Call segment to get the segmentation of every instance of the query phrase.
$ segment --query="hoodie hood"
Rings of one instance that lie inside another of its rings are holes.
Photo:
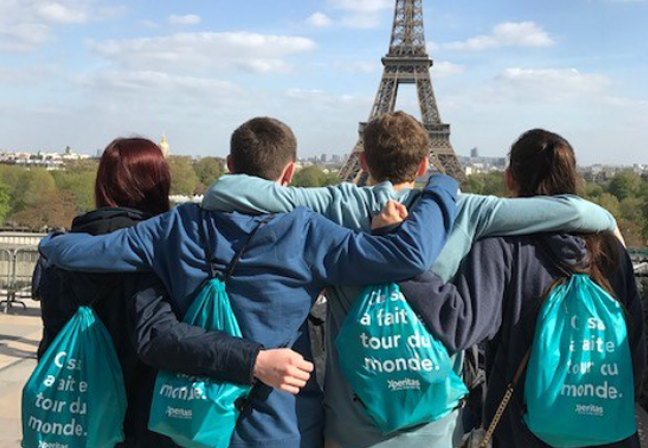
[[[561,261],[578,270],[583,270],[589,267],[590,260],[586,242],[581,238],[566,234],[550,234],[543,237],[544,246],[551,254],[553,259]]]
[[[75,218],[73,222],[71,232],[76,233],[87,233],[93,235],[102,235],[117,230],[133,226],[152,217],[152,215],[138,210],[126,208],[101,208]]]

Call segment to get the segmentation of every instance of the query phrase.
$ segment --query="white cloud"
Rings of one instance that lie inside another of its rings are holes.
[[[338,61],[334,63],[334,67],[340,70],[351,73],[374,73],[380,70],[382,66],[378,61],[372,60],[346,60],[344,61]]]
[[[442,49],[461,51],[477,51],[496,48],[507,47],[523,47],[534,48],[549,47],[555,45],[556,41],[540,26],[534,22],[504,22],[496,25],[490,34],[480,35],[467,40],[448,43],[439,45]]]
[[[47,22],[61,24],[77,24],[86,23],[89,19],[88,15],[86,10],[72,7],[73,5],[68,6],[58,3],[52,2],[54,3],[45,3],[37,6],[36,11],[39,16]]]
[[[355,13],[375,13],[380,12],[386,9],[391,9],[395,6],[393,0],[329,0],[329,3],[333,8]]]
[[[114,17],[124,12],[124,7],[116,6],[104,6],[106,0],[60,0],[56,1],[42,0],[0,0],[0,51],[30,51],[38,48],[52,39],[54,26],[81,24],[96,20],[101,20]]]
[[[94,73],[81,75],[72,80],[84,87],[123,93],[127,95],[131,95],[145,91],[152,92],[159,95],[172,95],[178,97],[189,97],[207,100],[224,97],[228,97],[234,94],[239,94],[244,91],[230,82],[214,79],[172,75],[157,71],[103,71]]]
[[[286,94],[290,99],[318,103],[321,105],[332,106],[342,104],[348,104],[356,101],[356,97],[349,95],[332,95],[317,89],[304,89],[295,88],[287,90]]]
[[[373,14],[351,14],[343,17],[341,22],[344,27],[355,29],[371,29],[379,27],[381,23],[379,15]]]
[[[317,27],[327,27],[331,26],[333,22],[331,18],[325,14],[321,12],[316,12],[310,16],[306,19],[306,23],[312,26]]]
[[[194,71],[204,69],[219,71],[229,68],[235,68],[260,73],[289,71],[291,67],[284,57],[297,53],[309,51],[315,48],[315,43],[307,38],[287,36],[267,35],[243,32],[213,33],[179,33],[163,37],[122,40],[114,40],[91,44],[92,51],[124,67],[137,70],[154,70],[162,68],[174,71]]]
[[[179,15],[171,14],[168,19],[169,23],[175,25],[195,25],[201,23],[202,20],[200,16],[195,14]]]
[[[443,61],[435,62],[432,71],[432,76],[435,78],[447,78],[461,75],[465,73],[466,69],[464,66],[460,65],[451,62]]]
[[[34,66],[33,67],[23,68],[18,68],[0,67],[0,85],[5,84],[30,84],[32,88],[34,84],[53,76],[57,70],[54,66]]]
[[[498,77],[497,75],[494,94],[503,100],[555,102],[578,98],[585,98],[600,97],[606,94],[611,84],[611,80],[604,75],[595,73],[582,73],[575,69],[537,69],[507,68]]]
[[[342,25],[349,28],[364,29],[369,29],[378,27],[381,23],[380,19],[382,12],[389,9],[393,9],[394,5],[393,0],[329,0],[329,5],[334,9],[341,10],[344,14],[341,20]]]
[[[15,51],[19,52],[32,50],[36,48],[50,40],[51,32],[50,28],[45,25],[37,23],[19,23],[19,24],[0,27],[0,51]]]

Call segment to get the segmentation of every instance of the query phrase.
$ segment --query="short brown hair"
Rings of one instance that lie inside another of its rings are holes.
[[[297,141],[290,127],[278,120],[266,117],[257,117],[243,124],[232,134],[230,152],[232,168],[236,174],[245,174],[271,180],[277,180],[281,175],[287,164],[296,160]]]
[[[430,144],[428,133],[421,123],[410,115],[400,112],[386,113],[374,119],[365,127],[364,134],[365,158],[371,177],[378,182],[390,181],[394,184],[415,181],[418,169],[422,160],[429,156]]]

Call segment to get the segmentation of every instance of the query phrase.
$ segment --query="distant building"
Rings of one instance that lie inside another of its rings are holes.
[[[47,153],[40,151],[35,154],[26,152],[20,152],[14,153],[6,151],[0,153],[0,163],[10,165],[20,166],[29,168],[34,167],[44,168],[48,170],[59,170],[65,168],[65,162],[76,161],[90,159],[90,155],[74,153],[70,147],[67,147],[63,154],[53,153]]]
[[[170,146],[168,142],[165,134],[163,134],[159,145],[165,158],[169,158],[170,154]]]
[[[506,166],[506,159],[502,157],[479,157],[477,147],[471,150],[471,157],[459,157],[467,176],[475,174],[494,172],[501,172],[505,170]]]

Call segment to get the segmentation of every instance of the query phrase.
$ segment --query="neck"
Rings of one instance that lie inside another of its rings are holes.
[[[402,183],[393,185],[393,189],[396,191],[404,190],[405,189],[414,189],[415,187],[415,182],[406,182]],[[368,187],[369,186],[374,186],[380,183],[370,176],[367,182]]]

